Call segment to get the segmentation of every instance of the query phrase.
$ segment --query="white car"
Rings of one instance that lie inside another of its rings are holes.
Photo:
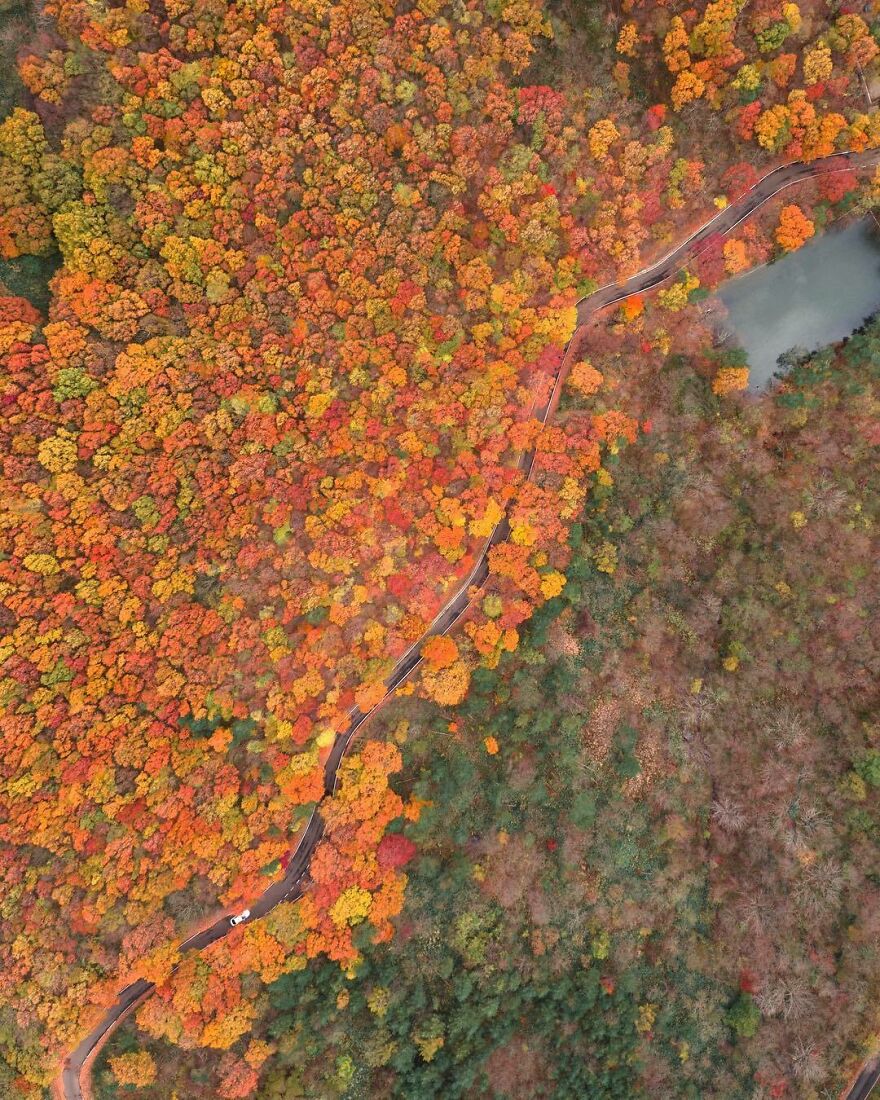
[[[230,926],[235,927],[247,920],[250,916],[250,909],[245,909],[240,913],[230,918]]]

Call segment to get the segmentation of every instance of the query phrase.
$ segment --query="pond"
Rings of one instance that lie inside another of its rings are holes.
[[[750,368],[750,391],[763,390],[779,370],[778,357],[794,347],[810,351],[847,337],[880,307],[880,234],[871,216],[843,228],[818,235],[802,248],[765,267],[725,283],[718,292],[728,312],[731,338],[745,350]]]

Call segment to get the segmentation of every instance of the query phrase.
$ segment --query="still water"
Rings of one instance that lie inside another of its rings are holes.
[[[860,326],[865,318],[880,308],[880,234],[871,216],[842,229],[820,234],[796,252],[750,274],[728,281],[718,292],[728,311],[731,336],[746,352],[750,368],[750,390],[764,389],[778,369],[777,357],[794,347],[812,350],[844,338]]]

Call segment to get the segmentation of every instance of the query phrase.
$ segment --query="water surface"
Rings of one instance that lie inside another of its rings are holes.
[[[750,390],[762,390],[778,370],[777,357],[795,347],[810,351],[847,337],[880,307],[880,234],[870,216],[839,230],[831,229],[771,265],[725,283],[718,292],[729,313],[729,327],[747,355],[750,368]]]

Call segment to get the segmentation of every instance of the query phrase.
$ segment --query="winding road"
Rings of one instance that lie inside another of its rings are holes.
[[[771,170],[746,193],[710,219],[666,255],[622,283],[609,283],[577,302],[577,330],[586,326],[598,312],[636,293],[649,292],[674,276],[686,262],[698,256],[707,239],[731,230],[777,193],[810,177],[880,165],[880,149],[855,154],[839,153],[808,163],[794,162]],[[420,648],[429,637],[448,633],[468,608],[489,577],[488,550],[506,539],[511,529],[506,515],[494,529],[473,569],[421,637],[400,657],[385,682],[386,694],[378,704],[366,712],[354,707],[349,713],[349,726],[338,733],[324,768],[324,792],[321,801],[332,796],[337,786],[339,765],[361,727],[386,703],[421,663]],[[100,1046],[132,1009],[153,992],[153,984],[140,979],[122,989],[102,1019],[66,1058],[56,1088],[66,1100],[83,1100],[83,1081],[87,1085],[90,1062]],[[318,803],[282,878],[251,903],[248,923],[260,919],[281,902],[296,900],[304,893],[311,857],[325,830]],[[548,401],[533,413],[544,425],[554,416],[569,369],[573,337],[562,359]],[[180,945],[180,952],[200,951],[230,933],[229,916],[224,916]],[[865,1100],[880,1077],[880,1063],[868,1062],[847,1094],[847,1100]],[[536,454],[533,449],[520,455],[519,466],[529,481],[534,471]]]

